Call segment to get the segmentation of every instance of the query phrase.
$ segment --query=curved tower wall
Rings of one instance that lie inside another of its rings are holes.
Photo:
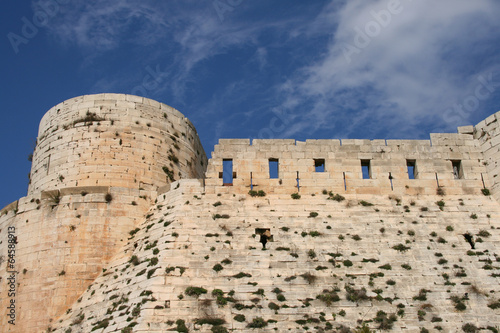
[[[15,263],[16,277],[16,326],[8,325],[6,316],[0,317],[0,327],[8,328],[8,332],[37,332],[51,325],[50,320],[63,314],[81,295],[101,272],[111,259],[126,256],[120,249],[131,236],[130,232],[141,224],[155,200],[159,189],[180,178],[203,178],[207,162],[205,154],[194,127],[180,112],[166,105],[141,97],[116,94],[100,94],[77,97],[58,104],[47,112],[40,123],[38,143],[34,152],[30,184],[27,196],[10,205],[0,213],[0,239],[8,240],[7,230],[14,230],[17,238]],[[0,307],[7,308],[11,299],[6,290],[0,290]],[[0,242],[0,254],[7,253],[7,242]],[[0,277],[7,277],[6,265],[0,265]]]
[[[207,160],[194,126],[178,111],[164,104],[145,98],[130,95],[112,94],[100,94],[77,97],[67,100],[51,108],[41,120],[36,148],[34,152],[29,193],[72,187],[91,186],[110,186],[151,190],[155,190],[175,180],[183,178],[203,178]]]

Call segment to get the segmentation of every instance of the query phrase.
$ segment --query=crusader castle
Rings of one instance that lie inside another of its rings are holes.
[[[430,134],[430,140],[273,140],[221,139],[208,160],[194,127],[178,110],[146,98],[117,93],[80,96],[63,102],[50,109],[41,120],[27,195],[0,210],[0,332],[9,332],[229,332],[379,332],[498,332],[500,324],[500,125],[500,111],[474,126],[459,127],[457,134]],[[266,249],[260,243],[268,230]]]

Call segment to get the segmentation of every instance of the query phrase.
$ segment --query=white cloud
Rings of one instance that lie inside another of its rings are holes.
[[[476,68],[468,68],[472,57],[487,51],[492,35],[498,37],[500,6],[497,2],[486,0],[469,1],[465,0],[421,1],[401,0],[396,12],[386,17],[386,26],[378,23],[373,13],[388,13],[388,1],[370,1],[355,0],[347,2],[340,10],[333,2],[318,19],[316,25],[320,24],[325,28],[331,28],[333,37],[328,47],[328,52],[321,60],[307,66],[283,86],[283,91],[289,91],[288,99],[311,104],[301,125],[285,134],[290,136],[310,128],[329,127],[323,121],[344,117],[346,112],[355,112],[361,118],[360,110],[372,122],[390,122],[393,129],[403,134],[408,128],[407,123],[428,125],[432,122],[449,129],[457,125],[455,117],[453,122],[440,116],[443,111],[469,94],[477,84],[476,75],[499,71],[498,63],[482,64],[476,60],[472,62]],[[347,125],[342,130],[342,136],[349,136],[356,127]],[[454,55],[454,49],[461,50]]]
[[[104,51],[112,49],[125,42],[130,42],[141,45],[152,44],[164,35],[164,30],[168,29],[169,23],[164,16],[153,7],[146,3],[134,2],[130,0],[115,0],[106,2],[88,1],[73,1],[65,5],[61,5],[58,12],[48,23],[47,28],[51,34],[63,43],[80,47],[92,52]],[[50,3],[54,0],[38,0],[32,4],[35,11],[39,8],[48,8]]]

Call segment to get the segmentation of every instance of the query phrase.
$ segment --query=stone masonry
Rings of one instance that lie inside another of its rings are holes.
[[[223,332],[271,331],[286,332],[366,332],[371,331],[418,332],[433,331],[454,332],[479,330],[495,332],[500,325],[500,255],[499,156],[499,112],[474,126],[461,127],[456,134],[430,134],[430,140],[272,140],[221,139],[208,162],[193,125],[178,110],[145,98],[114,93],[77,97],[51,108],[41,121],[27,196],[3,208],[0,215],[0,326],[2,332]],[[15,229],[15,296],[9,296],[9,235]],[[15,326],[8,323],[7,307],[15,300]],[[261,234],[268,229],[271,237],[263,250]]]

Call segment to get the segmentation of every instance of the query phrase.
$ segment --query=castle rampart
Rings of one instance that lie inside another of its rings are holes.
[[[500,189],[497,179],[500,169],[498,113],[474,126],[461,127],[456,134],[430,134],[430,140],[272,140],[220,139],[208,161],[194,127],[178,110],[146,98],[117,94],[99,94],[73,98],[51,108],[42,119],[32,165],[28,195],[5,207],[0,214],[0,240],[6,240],[9,227],[16,229],[17,326],[8,325],[6,316],[0,318],[1,330],[16,332],[42,332],[70,309],[92,309],[100,319],[107,315],[108,294],[127,285],[127,291],[140,302],[151,277],[162,303],[145,310],[147,320],[157,321],[157,306],[162,307],[156,332],[164,331],[174,313],[190,317],[198,301],[177,297],[186,288],[185,276],[200,285],[210,278],[223,290],[230,279],[242,300],[251,297],[247,284],[240,286],[233,278],[240,271],[250,269],[255,279],[264,278],[262,287],[270,289],[285,270],[298,271],[319,266],[307,259],[306,250],[316,249],[323,260],[333,244],[345,247],[346,256],[357,246],[368,259],[375,243],[341,243],[340,236],[361,234],[366,240],[377,233],[376,244],[380,259],[403,260],[392,248],[399,241],[385,236],[381,230],[396,231],[399,238],[402,223],[422,223],[416,228],[419,242],[406,240],[414,249],[413,257],[427,264],[434,255],[427,252],[443,244],[421,245],[430,233],[443,232],[445,223],[449,223],[453,248],[445,250],[458,264],[460,255],[454,247],[465,253],[470,245],[463,242],[463,233],[491,228],[491,234],[498,224]],[[271,230],[281,248],[293,247],[293,253],[302,251],[300,260],[283,252],[271,258],[257,248],[256,228]],[[129,253],[144,254],[153,238],[160,241],[158,252],[163,269],[156,272],[146,260],[131,266]],[[293,316],[300,300],[308,297],[309,283],[302,281],[297,292],[290,284],[289,293],[297,302],[287,315]],[[234,270],[226,276],[213,272],[212,266],[230,257],[234,259]],[[482,272],[479,276],[490,290],[495,284],[494,277]],[[0,308],[6,308],[11,299],[5,290],[0,290]],[[347,196],[345,206],[329,200],[332,193]],[[371,208],[357,204],[362,199],[378,204],[376,218]],[[126,315],[116,319],[113,329],[126,327]],[[249,198],[249,190],[263,192],[268,198]],[[319,273],[321,283],[331,283],[330,272]],[[485,248],[493,250],[499,235],[494,234]],[[6,254],[8,242],[0,242],[0,255]],[[360,277],[373,273],[362,270],[360,261],[357,268]],[[151,329],[145,319],[139,331],[147,332]],[[65,323],[74,322],[76,313],[68,313]],[[0,277],[7,277],[6,265],[0,265]],[[424,264],[419,272],[423,284],[427,268]],[[435,206],[446,194],[447,206]],[[312,232],[321,239],[316,243],[308,239]],[[471,272],[481,265],[477,262],[466,267]],[[304,197],[298,201],[290,196],[298,192]],[[194,267],[182,277],[185,264]],[[471,215],[474,223],[461,223]],[[321,223],[332,225],[319,232]],[[394,279],[407,273],[400,269]],[[261,275],[262,267],[272,269]],[[247,254],[256,260],[247,263]],[[432,284],[440,283],[437,274]],[[321,215],[316,222],[313,212]],[[96,291],[102,294],[92,299]]]
[[[234,191],[245,193],[251,189],[264,191],[268,193],[318,193],[326,187],[338,193],[379,194],[436,194],[438,187],[450,194],[479,194],[482,189],[488,186],[487,172],[483,159],[483,146],[470,134],[431,134],[431,140],[307,140],[303,142],[292,140],[254,140],[250,145],[250,140],[221,139],[215,148],[207,172],[207,191]],[[224,180],[224,160],[232,163],[233,179],[228,182]],[[277,171],[272,174],[273,166]],[[228,186],[237,188],[231,190]]]

